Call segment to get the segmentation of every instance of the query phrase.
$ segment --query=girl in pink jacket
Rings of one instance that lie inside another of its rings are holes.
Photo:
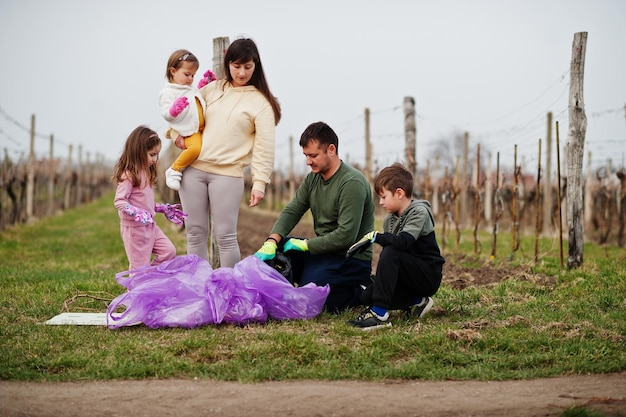
[[[180,210],[180,205],[161,204],[155,203],[153,186],[157,181],[157,175],[156,166],[161,148],[161,141],[156,132],[144,126],[138,126],[128,137],[121,155],[115,166],[112,179],[117,185],[114,203],[120,216],[121,236],[130,265],[128,270],[134,270],[142,266],[155,265],[174,258],[176,254],[176,249],[173,244],[153,220],[155,212],[162,212],[171,222],[182,225],[187,215]],[[153,253],[155,257],[151,260]]]

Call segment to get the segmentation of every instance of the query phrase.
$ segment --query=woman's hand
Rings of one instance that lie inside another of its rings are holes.
[[[254,207],[260,204],[264,197],[264,193],[257,190],[252,190],[251,193],[250,201],[249,205],[250,207]]]
[[[184,138],[185,137],[183,137],[179,135],[174,142],[175,146],[183,150],[186,149]]]

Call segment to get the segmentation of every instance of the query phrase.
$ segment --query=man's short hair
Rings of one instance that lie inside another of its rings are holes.
[[[311,141],[315,140],[326,148],[331,144],[335,146],[337,152],[338,154],[338,137],[332,128],[322,121],[312,123],[305,129],[301,136],[299,143],[301,147],[308,145]]]

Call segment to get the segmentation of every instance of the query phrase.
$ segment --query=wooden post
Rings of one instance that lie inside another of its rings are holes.
[[[454,191],[456,197],[455,202],[455,209],[454,218],[456,230],[455,249],[458,251],[461,237],[461,233],[459,224],[460,222],[459,218],[460,214],[460,203],[459,199],[461,191],[459,183],[459,158],[457,155],[456,159],[455,168]]]
[[[569,114],[569,128],[567,148],[567,203],[569,244],[568,259],[568,268],[577,268],[583,263],[583,245],[584,241],[583,228],[582,162],[587,121],[584,109],[583,87],[584,81],[584,68],[587,38],[587,32],[579,32],[574,35],[570,73]]]
[[[493,237],[492,248],[490,259],[494,260],[497,253],[497,244],[498,224],[502,211],[502,204],[500,185],[500,155],[497,151],[496,160],[496,174],[495,191],[495,195],[493,200],[494,212]]]
[[[371,187],[373,187],[372,168],[371,144],[370,135],[370,112],[369,108],[365,108],[365,115],[364,113],[365,121],[365,165],[364,169],[366,178]]]
[[[289,138],[289,200],[293,199],[295,192],[295,178],[294,155],[294,139],[292,135]]]
[[[69,146],[67,166],[66,167],[66,173],[64,201],[64,209],[66,210],[70,208],[70,201],[72,182],[72,156],[73,146],[71,143]]]
[[[26,213],[27,221],[31,220],[33,216],[34,210],[34,188],[35,166],[34,146],[35,130],[35,116],[33,113],[31,116],[30,145],[27,169],[26,206]]]
[[[76,174],[77,172],[76,181],[76,193],[75,197],[76,199],[75,203],[75,207],[78,207],[82,202],[82,185],[83,177],[82,154],[82,145],[78,144],[78,152]]]
[[[213,71],[215,74],[217,79],[222,79],[226,77],[225,72],[228,69],[224,67],[224,57],[227,49],[230,43],[228,37],[219,37],[213,39]],[[209,212],[210,220],[210,235],[209,258],[211,266],[215,269],[219,268],[220,264],[218,243],[214,233],[213,220],[213,216]]]
[[[561,172],[560,159],[559,136],[559,126],[558,121],[555,123],[556,135],[556,143],[555,141],[557,156],[557,180],[558,178],[557,195],[558,226],[559,236],[560,258],[560,265],[562,269],[564,267],[563,244],[563,225],[562,220],[561,197]]]
[[[517,145],[515,145],[514,149],[513,188],[512,189],[512,246],[511,251],[510,260],[512,260],[515,252],[518,248],[518,221],[517,214],[518,186],[518,174],[519,172],[517,164]]]
[[[213,71],[215,74],[217,79],[221,79],[225,77],[225,71],[223,59],[226,51],[230,43],[228,37],[219,37],[213,39]]]
[[[543,176],[544,177],[543,190],[543,223],[541,231],[546,232],[550,231],[552,220],[552,192],[551,173],[552,131],[552,112],[548,112],[547,117],[546,153],[546,163]]]
[[[492,207],[493,192],[492,169],[492,154],[488,151],[487,157],[487,161],[485,179],[485,196],[483,205],[484,209],[484,219],[486,223],[490,222],[492,218]]]
[[[48,215],[52,215],[54,212],[54,190],[55,168],[53,152],[54,139],[52,133],[50,136],[49,161],[49,171],[48,194]]]
[[[480,188],[480,144],[477,144],[476,168],[476,172],[475,177],[476,177],[474,194],[474,253],[477,254],[479,253],[478,227],[480,220],[480,200],[479,196]]]
[[[416,147],[416,131],[415,106],[415,101],[413,97],[407,96],[404,99],[403,105],[405,120],[405,157],[408,170],[413,174],[414,178],[417,178]]]
[[[535,240],[535,248],[534,261],[536,265],[538,262],[538,248],[539,236],[541,231],[541,227],[540,218],[541,220],[540,211],[540,193],[541,163],[541,139],[539,139],[538,146],[538,162],[537,169],[536,192],[536,211],[535,213],[536,217]]]
[[[464,132],[464,144],[463,153],[462,170],[460,178],[460,213],[468,213],[468,197],[467,193],[468,189],[468,170],[469,148],[469,132]],[[465,218],[462,222],[459,218],[459,223],[464,226],[466,225]]]

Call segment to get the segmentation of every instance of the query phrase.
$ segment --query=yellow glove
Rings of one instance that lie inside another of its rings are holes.
[[[376,237],[379,232],[373,231],[366,234],[349,248],[346,254],[346,257],[352,257],[355,253],[359,253],[365,251],[371,244],[375,243]]]
[[[265,241],[261,248],[253,255],[263,261],[272,260],[276,255],[277,244],[275,242],[267,240],[269,241]]]
[[[295,250],[303,252],[308,251],[308,241],[305,239],[299,239],[291,238],[286,242],[285,243],[283,249],[284,253],[290,250]]]

